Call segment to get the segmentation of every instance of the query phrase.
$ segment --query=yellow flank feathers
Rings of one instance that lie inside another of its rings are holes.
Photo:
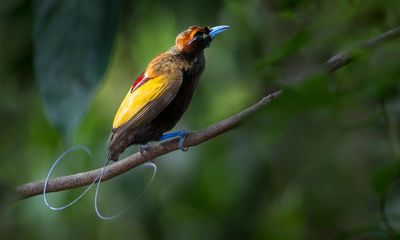
[[[113,129],[117,128],[126,123],[140,112],[147,104],[163,95],[169,88],[173,84],[174,79],[170,79],[164,75],[150,79],[141,86],[131,93],[131,91],[129,91],[120,106],[115,116],[113,123]]]

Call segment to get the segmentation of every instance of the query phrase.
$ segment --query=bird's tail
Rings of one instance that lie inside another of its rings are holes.
[[[96,187],[94,203],[95,210],[98,217],[104,220],[111,220],[115,219],[119,217],[128,211],[143,195],[146,192],[150,185],[153,181],[156,175],[157,170],[157,166],[152,162],[149,162],[142,164],[141,167],[151,167],[153,170],[152,175],[149,181],[145,186],[141,193],[136,197],[134,201],[123,209],[113,215],[107,216],[101,213],[101,212],[98,205],[99,194],[100,188],[100,184],[104,171],[101,171],[99,180]]]
[[[118,138],[115,138],[116,130],[117,129],[112,129],[112,131],[109,137],[107,145],[108,151],[107,159],[110,161],[118,161],[119,156],[123,151],[124,148],[121,149]]]
[[[118,161],[119,155],[120,154],[116,152],[110,149],[109,148],[108,156],[107,154],[107,159],[110,161]]]
[[[55,160],[50,169],[46,177],[43,189],[43,199],[46,206],[50,209],[56,211],[60,211],[65,209],[71,206],[81,199],[94,185],[97,181],[94,203],[94,207],[98,217],[104,220],[111,220],[117,218],[123,214],[132,207],[134,203],[141,198],[141,197],[146,191],[154,179],[157,171],[157,166],[152,162],[148,162],[140,166],[143,167],[151,167],[153,170],[153,172],[150,180],[144,188],[142,192],[137,196],[133,202],[121,211],[115,214],[110,216],[106,216],[101,213],[99,209],[98,204],[100,184],[110,160],[107,160],[103,167],[101,169],[99,173],[93,181],[80,195],[70,202],[60,207],[56,207],[50,204],[47,198],[47,191],[50,177],[55,168],[65,156],[69,154],[74,151],[81,150],[88,154],[88,155],[92,161],[92,157],[89,149],[83,146],[75,146],[70,148],[65,151]]]
[[[48,202],[47,195],[47,190],[50,177],[55,168],[64,157],[72,152],[79,150],[80,150],[84,151],[92,160],[92,157],[89,149],[83,146],[73,146],[65,151],[55,160],[50,169],[46,177],[43,189],[43,199],[45,204],[48,208],[52,210],[59,211],[67,208],[71,206],[81,199],[91,188],[98,180],[102,174],[104,170],[104,167],[99,174],[94,180],[80,195],[70,202],[60,207],[56,207],[52,205]]]

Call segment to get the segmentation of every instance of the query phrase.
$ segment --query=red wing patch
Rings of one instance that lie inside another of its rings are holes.
[[[143,73],[134,81],[130,91],[131,93],[133,92],[139,87],[149,80],[150,79],[145,77],[145,72],[141,72]]]

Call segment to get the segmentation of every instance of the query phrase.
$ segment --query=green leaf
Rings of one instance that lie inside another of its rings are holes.
[[[95,90],[101,80],[107,66],[118,23],[119,1],[107,0],[83,0],[35,0],[34,5],[34,66],[38,87],[44,101],[47,117],[51,122],[64,137],[71,136],[88,106]]]
[[[383,197],[397,179],[399,178],[400,174],[400,162],[396,159],[381,167],[377,170],[372,179],[372,186],[376,193],[382,197]]]
[[[280,47],[274,50],[257,62],[257,68],[260,69],[270,65],[276,65],[280,63],[287,58],[295,53],[309,42],[310,38],[308,31],[305,29],[301,29],[290,39]]]

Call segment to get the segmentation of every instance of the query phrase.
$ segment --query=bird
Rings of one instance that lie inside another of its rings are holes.
[[[177,35],[174,46],[159,55],[149,62],[145,70],[133,83],[117,111],[115,115],[108,143],[108,155],[107,157],[109,161],[118,161],[119,155],[123,153],[125,149],[132,145],[140,145],[140,152],[142,153],[149,147],[148,143],[154,141],[162,141],[167,139],[179,137],[179,148],[185,152],[184,141],[188,131],[182,130],[166,133],[176,125],[188,107],[200,77],[204,70],[205,66],[205,61],[204,50],[209,46],[216,36],[230,28],[229,26],[225,25],[216,26],[211,28],[207,26],[203,27],[194,25]]]

